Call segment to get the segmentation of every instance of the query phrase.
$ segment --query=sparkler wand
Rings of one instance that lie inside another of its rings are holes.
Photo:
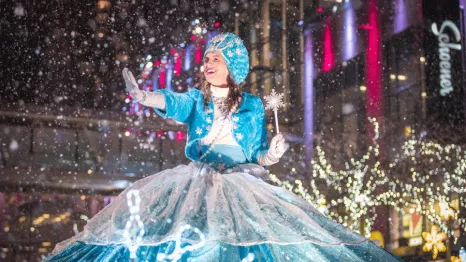
[[[272,91],[270,95],[264,97],[266,101],[266,105],[265,109],[268,110],[272,109],[274,111],[276,128],[277,133],[279,133],[278,118],[277,112],[278,108],[283,107],[284,107],[284,104],[282,100],[284,95],[283,93],[276,93],[274,88]]]

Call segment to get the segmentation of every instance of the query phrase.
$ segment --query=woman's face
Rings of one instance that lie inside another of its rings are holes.
[[[204,61],[204,75],[207,81],[211,84],[218,87],[229,86],[227,81],[229,73],[228,69],[222,55],[217,52],[210,52],[205,56]]]

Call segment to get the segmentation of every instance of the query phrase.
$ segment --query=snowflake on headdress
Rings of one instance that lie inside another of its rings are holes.
[[[214,36],[216,37],[213,37],[211,41],[212,43],[216,43],[220,41],[220,37],[218,36]]]
[[[279,94],[274,91],[276,90],[273,89],[270,95],[264,97],[267,103],[265,109],[268,110],[270,109],[275,110],[281,107],[284,107],[284,104],[282,100],[283,100],[284,94],[282,93]]]

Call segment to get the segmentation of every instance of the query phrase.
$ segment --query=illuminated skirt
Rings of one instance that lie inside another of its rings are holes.
[[[241,164],[227,171],[219,172],[200,162],[192,162],[188,165],[180,165],[172,169],[168,169],[138,181],[126,189],[111,203],[89,221],[82,232],[69,239],[57,244],[52,254],[44,261],[131,261],[130,256],[136,261],[190,261],[194,262],[223,261],[362,261],[373,261],[388,262],[401,260],[362,236],[327,218],[306,201],[286,189],[268,184],[261,179],[268,174],[261,166],[253,164]]]

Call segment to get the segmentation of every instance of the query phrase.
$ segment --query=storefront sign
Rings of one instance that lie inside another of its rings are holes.
[[[425,78],[428,120],[438,129],[444,128],[448,125],[458,127],[464,127],[466,113],[465,110],[465,100],[462,51],[464,53],[462,29],[460,25],[460,9],[458,0],[423,0],[424,33],[423,38],[425,57]]]
[[[438,50],[439,54],[440,82],[440,95],[445,96],[449,94],[453,91],[453,86],[451,74],[451,55],[450,50],[454,50],[461,51],[461,44],[452,43],[449,34],[445,31],[449,29],[453,34],[454,36],[452,40],[457,42],[461,42],[461,36],[459,28],[452,21],[448,20],[444,21],[439,30],[436,23],[432,23],[432,32],[437,36],[439,45]]]

